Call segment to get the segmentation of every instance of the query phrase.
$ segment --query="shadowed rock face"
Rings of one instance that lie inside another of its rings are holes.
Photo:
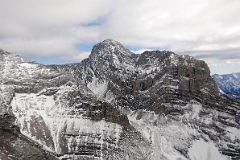
[[[0,158],[3,160],[23,160],[27,159],[45,160],[51,159],[52,160],[56,160],[58,159],[54,156],[48,153],[43,150],[37,145],[30,141],[25,137],[20,134],[19,132],[14,132],[11,128],[11,130],[0,129],[0,137],[1,141],[0,148]]]
[[[206,63],[188,56],[181,56],[169,51],[147,51],[138,55],[131,52],[118,42],[109,39],[95,45],[89,57],[78,64],[47,66],[24,61],[21,57],[2,51],[0,55],[0,114],[1,118],[0,129],[4,136],[0,136],[0,140],[4,138],[4,143],[0,147],[6,149],[0,153],[0,158],[5,159],[10,154],[17,156],[21,155],[22,159],[29,159],[34,156],[44,159],[113,159],[117,160],[124,159],[132,159],[136,160],[145,159],[155,160],[164,159],[168,160],[177,159],[193,159],[200,156],[193,148],[201,142],[205,148],[209,148],[207,152],[222,159],[239,159],[240,140],[239,131],[240,116],[239,109],[240,103],[219,93],[217,86],[211,77],[209,69]],[[16,147],[14,151],[7,143],[8,142],[16,143],[23,148]],[[25,148],[32,146],[32,150],[25,153]]]

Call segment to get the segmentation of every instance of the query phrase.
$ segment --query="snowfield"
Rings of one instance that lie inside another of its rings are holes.
[[[229,157],[224,156],[220,153],[216,147],[213,142],[207,142],[202,139],[199,140],[195,141],[194,140],[193,144],[189,150],[189,156],[191,160],[231,160],[231,158]]]

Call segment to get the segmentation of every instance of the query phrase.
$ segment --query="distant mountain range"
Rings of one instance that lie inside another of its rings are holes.
[[[231,74],[225,74],[223,75],[215,74],[212,76],[216,82],[221,91],[222,91],[226,94],[233,96],[240,96],[240,73],[235,73]]]

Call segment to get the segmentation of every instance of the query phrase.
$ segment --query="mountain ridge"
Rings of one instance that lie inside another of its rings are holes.
[[[147,51],[139,55],[133,53],[126,49],[118,42],[111,40],[106,40],[95,45],[89,57],[78,64],[54,65],[31,64],[24,61],[20,61],[15,57],[4,57],[0,61],[0,71],[2,76],[0,86],[0,119],[0,131],[7,129],[11,132],[16,128],[18,134],[25,136],[42,147],[44,151],[49,152],[59,159],[140,159],[144,158],[153,160],[164,159],[168,160],[183,159],[198,159],[199,155],[196,150],[199,144],[207,148],[205,155],[209,152],[213,155],[205,158],[231,159],[239,159],[240,139],[238,134],[240,121],[239,102],[219,92],[217,86],[210,75],[210,70],[205,62],[188,56],[181,56],[169,51]],[[0,152],[9,153],[24,160],[25,155],[16,146],[16,154],[10,146]],[[30,154],[38,154],[41,160],[42,150],[30,152]],[[24,145],[22,141],[18,146]],[[45,159],[50,159],[46,154]],[[1,148],[5,148],[6,142]],[[10,142],[16,144],[15,140]]]

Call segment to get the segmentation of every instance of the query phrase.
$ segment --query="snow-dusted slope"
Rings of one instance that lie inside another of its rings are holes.
[[[240,73],[235,73],[231,74],[219,75],[217,74],[213,75],[213,77],[216,82],[221,90],[222,91],[227,94],[233,96],[238,96],[236,97],[240,96]]]
[[[0,123],[0,129],[16,125],[20,130],[21,134],[37,144],[46,151],[53,154],[59,159],[83,159],[140,160],[144,159],[151,160],[182,160],[189,159],[196,160],[220,159],[224,160],[240,158],[239,152],[240,146],[239,125],[240,103],[219,93],[216,85],[211,77],[210,72],[206,63],[195,59],[189,56],[181,56],[169,51],[147,51],[141,54],[137,55],[124,48],[121,43],[108,39],[94,46],[90,56],[78,64],[44,66],[36,63],[27,62],[15,55],[1,51],[0,62],[1,81],[0,86],[0,118],[5,121],[7,116],[10,123]],[[5,148],[4,153],[12,151],[12,147],[7,149],[0,145],[1,149]],[[6,155],[0,152],[0,158]],[[200,153],[199,148],[204,148]]]
[[[99,153],[94,153],[99,156],[102,155],[101,151],[106,147],[110,149],[112,147],[117,147],[122,128],[119,124],[107,122],[106,120],[93,121],[82,114],[83,110],[76,109],[76,106],[72,107],[67,105],[64,100],[61,93],[65,92],[65,88],[61,88],[54,96],[50,96],[35,94],[16,94],[11,103],[13,112],[17,118],[17,122],[21,127],[21,133],[32,139],[36,141],[40,144],[47,150],[61,155],[65,153],[70,153],[76,151],[82,145],[82,150],[86,151],[84,147],[94,147],[91,143],[101,148],[100,149]],[[112,140],[110,144],[106,140],[106,139]],[[86,146],[87,143],[90,146]],[[65,158],[68,155],[64,155]]]

